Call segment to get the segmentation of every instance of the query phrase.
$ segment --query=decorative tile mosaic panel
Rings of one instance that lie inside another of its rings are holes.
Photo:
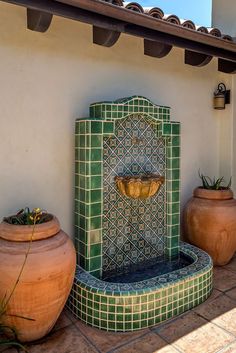
[[[128,175],[136,175],[153,173],[165,176],[166,163],[165,144],[164,138],[157,137],[157,124],[147,117],[139,114],[134,114],[125,119],[119,120],[116,124],[114,136],[108,138],[104,138],[103,147],[103,264],[103,274],[105,277],[109,273],[128,271],[132,265],[141,264],[147,262],[151,259],[163,258],[165,249],[166,222],[165,205],[165,184],[162,185],[159,193],[148,199],[142,200],[128,198],[120,194],[118,190],[114,179],[117,175],[121,176]]]

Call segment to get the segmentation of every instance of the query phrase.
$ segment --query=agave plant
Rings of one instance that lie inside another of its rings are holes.
[[[4,324],[4,319],[8,316],[12,316],[20,318],[26,320],[30,320],[34,321],[34,319],[22,316],[15,314],[7,314],[7,308],[10,301],[20,280],[22,274],[30,251],[36,224],[42,223],[47,221],[51,219],[51,215],[41,211],[42,209],[36,208],[30,211],[28,207],[19,211],[15,216],[11,216],[3,219],[7,222],[13,224],[26,224],[33,225],[32,232],[28,247],[26,252],[25,257],[20,270],[17,278],[11,290],[9,296],[6,292],[4,297],[0,299],[0,346],[13,346],[18,349],[22,349],[23,351],[27,352],[26,348],[18,341],[17,337],[17,333],[14,328]]]
[[[208,176],[203,175],[199,170],[199,176],[202,182],[202,188],[212,190],[221,190],[230,189],[231,185],[232,177],[230,179],[227,185],[225,185],[225,182],[224,177],[221,177],[217,179],[215,177],[212,179]]]

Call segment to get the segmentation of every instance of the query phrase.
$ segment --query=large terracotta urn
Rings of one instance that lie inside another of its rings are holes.
[[[227,264],[233,256],[236,249],[236,201],[233,197],[233,193],[230,189],[214,190],[203,189],[199,187],[194,190],[193,196],[186,205],[184,211],[184,230],[186,240],[209,253],[213,260],[214,264],[221,266]]]
[[[19,340],[23,342],[35,340],[44,336],[52,329],[64,306],[71,289],[75,271],[76,259],[74,247],[69,237],[60,228],[60,224],[55,216],[49,221],[35,226],[33,237],[30,247],[30,251],[25,264],[22,274],[8,305],[6,315],[2,316],[5,324],[15,328],[17,332]],[[0,225],[0,298],[4,297],[8,298],[15,284],[25,258],[32,234],[32,225],[13,225],[3,221]],[[20,316],[33,319],[33,321],[18,317]]]

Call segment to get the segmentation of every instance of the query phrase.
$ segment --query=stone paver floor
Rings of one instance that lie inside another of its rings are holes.
[[[157,352],[164,353],[229,353],[236,352],[236,255],[231,262],[227,266],[214,268],[214,289],[210,298],[204,303],[190,311],[174,319],[170,320],[163,324],[147,329],[132,333],[109,333],[87,326],[73,317],[68,311],[64,310],[53,330],[48,336],[27,346],[28,353],[137,353],[153,353]],[[16,349],[7,349],[3,353],[15,353]]]

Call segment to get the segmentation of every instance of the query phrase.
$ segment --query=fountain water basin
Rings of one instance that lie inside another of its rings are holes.
[[[138,282],[128,283],[115,283],[99,280],[78,266],[72,291],[68,304],[69,308],[77,318],[95,327],[109,331],[116,331],[127,332],[149,327],[155,325],[189,310],[205,301],[211,293],[212,289],[212,261],[208,254],[188,244],[181,243],[181,253],[192,259],[193,263],[180,269]]]

